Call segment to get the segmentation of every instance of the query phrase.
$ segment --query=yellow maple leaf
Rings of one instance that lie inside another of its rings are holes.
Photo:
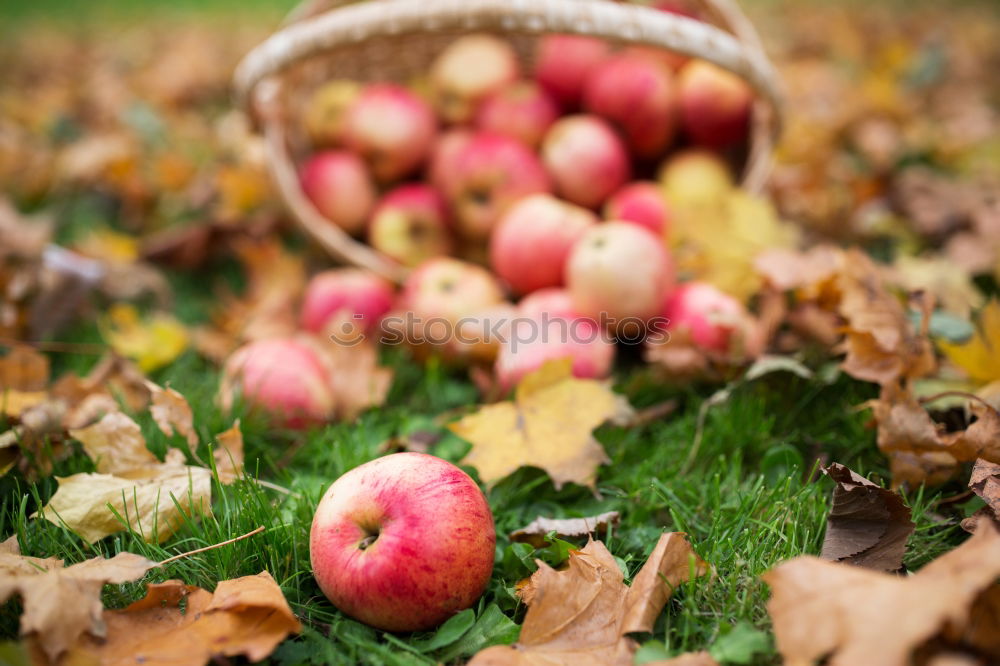
[[[627,417],[632,411],[625,399],[611,391],[605,383],[596,380],[572,378],[569,359],[550,362],[525,377],[518,386],[514,400],[489,405],[451,425],[451,430],[472,444],[472,448],[462,462],[476,468],[484,482],[492,484],[523,466],[535,466],[547,471],[557,489],[568,481],[591,487],[595,484],[597,468],[608,460],[602,446],[592,436],[593,429],[611,419]]]
[[[151,372],[171,363],[187,348],[189,341],[187,329],[174,317],[165,313],[156,313],[144,319],[140,318],[138,311],[133,306],[126,304],[117,304],[111,308],[101,322],[102,337],[120,355],[135,361],[143,372]]]
[[[992,300],[980,311],[975,334],[967,341],[958,345],[939,339],[938,345],[942,352],[956,365],[963,369],[975,381],[982,384],[1000,380],[1000,301]]]

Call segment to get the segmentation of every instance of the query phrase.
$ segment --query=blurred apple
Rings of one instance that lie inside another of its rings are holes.
[[[325,83],[314,92],[306,108],[305,123],[306,130],[314,146],[323,147],[340,145],[343,137],[344,118],[347,110],[360,94],[362,87],[358,82],[346,79],[337,79]]]
[[[454,167],[443,184],[443,190],[455,216],[455,223],[458,233],[468,239],[485,240],[500,217],[509,206],[524,196],[551,191],[550,179],[535,153],[519,141],[499,134],[479,132],[456,148]]]
[[[748,314],[741,302],[708,283],[700,282],[690,282],[677,286],[666,300],[661,315],[668,320],[667,330],[686,329],[690,340],[700,348],[724,353],[729,351],[731,335],[746,325]]]
[[[677,153],[665,162],[660,171],[659,178],[663,193],[669,203],[711,203],[720,201],[733,190],[734,185],[728,166],[714,153],[703,150],[685,150]]]
[[[427,171],[427,179],[437,190],[443,192],[447,184],[458,180],[458,159],[464,147],[474,135],[473,130],[463,129],[452,129],[439,135],[437,140],[432,149],[430,160]]]
[[[349,233],[357,233],[363,230],[369,214],[374,206],[376,194],[374,185],[366,167],[359,157],[349,151],[326,151],[315,154],[307,161],[300,172],[301,186],[304,193],[323,216]]]
[[[575,319],[580,317],[572,303],[572,299],[568,291],[564,287],[543,288],[532,292],[523,298],[517,305],[518,316],[530,318],[538,318],[545,314],[554,319]]]
[[[442,196],[430,185],[415,183],[400,186],[387,194],[377,206],[368,226],[368,240],[373,247],[405,266],[415,266],[433,257],[447,255],[453,249],[447,207]]]
[[[515,292],[525,294],[541,288],[561,285],[566,261],[573,246],[586,230],[598,222],[597,217],[589,210],[561,201],[550,195],[540,194],[523,198],[508,209],[494,229],[490,242],[490,262],[493,269]]]
[[[642,159],[650,159],[662,155],[673,140],[676,132],[678,111],[672,72],[662,62],[634,53],[614,56],[597,66],[587,79],[584,94],[584,105],[586,109],[607,119],[621,129],[633,154]]]
[[[412,271],[404,283],[400,304],[422,317],[439,317],[451,321],[504,302],[504,292],[496,278],[485,268],[449,257],[439,257],[425,262]]]
[[[535,78],[564,109],[574,109],[578,107],[582,99],[585,81],[593,69],[610,55],[611,49],[606,41],[590,37],[574,35],[546,35],[538,39],[535,62]]]
[[[458,467],[435,456],[410,452],[388,455],[356,467],[338,478],[324,495],[316,509],[310,533],[310,556],[313,573],[322,592],[345,614],[381,630],[400,632],[432,629],[462,609],[472,606],[484,591],[492,573],[496,540],[493,519],[488,503],[476,483]]]
[[[751,88],[738,76],[705,61],[691,61],[680,71],[678,81],[682,127],[693,143],[712,149],[719,150],[740,144],[746,140],[748,135],[753,95]]]
[[[569,319],[551,317],[544,314],[536,318],[518,318],[510,330],[506,344],[502,345],[494,367],[495,374],[500,387],[505,391],[512,389],[526,375],[538,369],[547,362],[567,358],[572,359],[572,375],[581,378],[603,378],[611,372],[616,348],[612,340],[607,339],[594,320],[582,318]]]
[[[305,330],[316,333],[322,333],[331,321],[342,319],[350,322],[363,331],[370,331],[391,308],[395,298],[393,285],[385,279],[369,271],[355,268],[342,268],[325,271],[314,276],[306,287],[301,313],[301,324]]]
[[[590,208],[597,208],[615,191],[630,179],[631,171],[630,159],[624,143],[607,122],[595,116],[585,115],[575,115],[562,118],[547,133],[542,146],[542,159],[554,182],[556,191],[561,197],[573,203]]]
[[[671,217],[670,210],[663,192],[659,184],[647,181],[638,181],[626,185],[615,193],[607,202],[604,209],[604,217],[608,219],[632,222],[648,229],[662,239],[668,236]]]
[[[430,85],[435,107],[443,120],[448,123],[463,124],[473,120],[479,104],[489,95],[518,78],[520,70],[517,54],[509,43],[492,35],[474,34],[462,37],[452,42],[433,62],[430,69]]]
[[[646,320],[660,313],[665,296],[674,283],[674,264],[661,238],[634,223],[614,221],[598,225],[588,230],[572,250],[566,269],[566,282],[575,309],[583,316],[607,323],[614,330]]]
[[[548,128],[555,122],[559,115],[558,106],[544,89],[535,82],[521,80],[507,85],[487,97],[479,107],[476,117],[476,127],[480,130],[502,134],[516,139],[533,148],[539,144]]]
[[[364,158],[377,181],[384,183],[395,181],[408,175],[421,166],[430,154],[437,128],[437,122],[432,109],[426,102],[403,87],[393,84],[373,84],[365,87],[343,116],[343,144]]]

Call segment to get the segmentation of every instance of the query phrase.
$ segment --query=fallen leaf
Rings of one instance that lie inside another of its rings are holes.
[[[158,564],[132,553],[119,553],[111,559],[96,558],[64,568],[60,560],[29,558],[0,551],[0,603],[16,594],[21,597],[24,609],[20,625],[20,635],[37,637],[44,652],[53,662],[85,632],[101,637],[105,635],[105,626],[102,620],[101,590],[105,583],[120,584],[138,579]]]
[[[49,382],[50,366],[48,358],[44,355],[25,345],[16,345],[6,355],[0,358],[0,391],[37,392],[45,390]]]
[[[188,334],[186,328],[174,317],[166,313],[156,313],[142,320],[133,305],[119,304],[112,307],[102,321],[102,336],[117,353],[136,362],[143,372],[150,372],[165,366],[174,361],[188,347]]]
[[[334,399],[336,416],[339,420],[351,421],[368,408],[384,404],[394,376],[392,369],[379,366],[378,349],[374,343],[360,336],[349,345],[334,340],[312,337],[306,338],[326,363],[330,386]]]
[[[957,344],[944,340],[938,340],[938,346],[948,359],[967,373],[971,379],[980,384],[986,384],[1000,379],[1000,301],[993,299],[980,310],[976,323],[975,332],[969,340],[961,344]]]
[[[957,269],[952,261],[939,256],[919,257],[900,255],[888,272],[888,281],[908,292],[925,291],[934,295],[936,301],[944,310],[964,317],[983,304],[983,295],[975,286],[969,274]]]
[[[541,548],[547,545],[546,536],[553,531],[558,538],[578,538],[591,535],[604,536],[608,528],[617,525],[619,521],[619,514],[616,510],[594,516],[569,519],[552,519],[539,517],[524,527],[510,534],[511,541],[528,543],[537,548]]]
[[[754,268],[772,286],[781,291],[798,290],[800,296],[807,299],[815,299],[836,277],[843,262],[843,251],[831,245],[818,245],[804,251],[782,248],[767,249],[757,255],[754,260]]]
[[[535,591],[524,621],[518,642],[511,646],[497,646],[481,651],[469,662],[470,666],[480,666],[573,664],[577,666],[630,666],[639,644],[626,634],[636,632],[649,632],[673,591],[681,583],[707,572],[708,566],[693,551],[683,532],[664,533],[643,567],[634,578],[631,587],[625,585],[623,575],[614,558],[601,541],[590,541],[582,550],[570,552],[567,570],[558,571],[538,560],[539,569],[530,577]]]
[[[152,401],[149,411],[160,430],[169,437],[173,436],[175,432],[186,439],[189,450],[193,455],[197,447],[199,439],[193,425],[193,416],[191,408],[184,396],[170,387],[162,388],[152,382],[147,381],[146,385],[150,392]]]
[[[981,636],[1000,633],[998,615],[989,616],[974,610],[984,594],[994,600],[1000,571],[1000,533],[992,528],[978,530],[967,542],[905,578],[836,563],[809,556],[799,556],[766,573],[762,578],[773,588],[768,610],[773,620],[777,647],[786,664],[812,664],[822,660],[830,666],[854,666],[861,663],[883,666],[906,666],[913,663],[918,649],[925,659],[932,648],[942,652],[972,643],[991,664],[1000,657],[1000,652],[983,641]]]
[[[840,464],[834,463],[823,470],[836,484],[821,555],[823,559],[851,564],[871,569],[893,572],[901,568],[907,540],[915,528],[910,516],[911,512],[898,494],[882,488]]]
[[[156,465],[160,462],[153,453],[149,451],[139,425],[125,414],[115,411],[107,414],[97,423],[88,427],[69,431],[70,436],[81,442],[86,453],[94,461],[97,471],[102,474],[115,474],[147,466]]]
[[[1000,465],[983,459],[978,459],[974,465],[968,485],[973,492],[985,502],[986,506],[982,508],[971,517],[962,522],[962,527],[973,533],[978,526],[979,520],[993,521],[996,525],[1000,526]]]
[[[572,378],[569,359],[548,362],[538,370],[524,377],[516,389],[514,400],[483,406],[476,412],[449,426],[452,431],[473,445],[462,462],[476,468],[485,483],[492,484],[523,466],[539,467],[548,473],[557,489],[568,481],[594,487],[598,466],[608,460],[601,445],[593,438],[592,430],[610,419],[627,418],[631,410],[626,401],[600,381]]]
[[[936,365],[933,349],[926,335],[926,328],[929,324],[929,312],[924,313],[924,331],[915,330],[898,299],[888,292],[881,275],[873,262],[861,250],[853,249],[847,252],[843,268],[838,277],[838,283],[841,294],[839,312],[847,322],[844,349],[847,355],[842,365],[845,372],[858,379],[885,385],[896,381],[912,379],[928,374],[934,370]]]
[[[217,476],[223,484],[231,483],[243,474],[244,454],[244,442],[238,418],[231,428],[216,435],[215,439],[217,445],[213,452]]]
[[[290,634],[301,632],[301,625],[292,612],[281,590],[268,571],[259,574],[220,582],[213,595],[201,588],[174,581],[147,585],[147,597],[121,610],[104,610],[103,620],[108,629],[102,641],[86,635],[70,650],[67,661],[113,665],[136,664],[169,664],[173,666],[201,666],[217,658],[243,656],[254,663],[265,658]]]

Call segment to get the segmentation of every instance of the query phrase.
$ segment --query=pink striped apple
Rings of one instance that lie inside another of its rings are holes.
[[[751,88],[738,76],[705,61],[691,61],[681,70],[678,80],[682,127],[694,144],[717,150],[725,149],[744,142],[748,136],[753,96]]]
[[[393,285],[385,279],[369,271],[355,268],[342,268],[330,270],[317,274],[309,281],[304,296],[300,321],[305,330],[316,333],[322,333],[330,322],[342,319],[350,322],[365,332],[371,331],[391,308],[395,297]]]
[[[547,133],[542,146],[542,159],[554,183],[557,194],[570,202],[589,208],[597,208],[615,191],[630,179],[631,172],[630,159],[624,143],[606,121],[592,115],[575,115],[562,118]]]
[[[545,35],[538,40],[536,53],[535,78],[565,109],[576,109],[581,102],[585,83],[590,73],[609,56],[611,49],[606,41],[590,37],[574,35]]]
[[[302,190],[320,213],[330,221],[353,235],[363,230],[368,216],[375,202],[375,188],[367,168],[359,157],[348,151],[325,151],[314,155],[305,163],[300,174]]]
[[[415,183],[400,186],[386,194],[376,208],[369,223],[368,240],[373,247],[405,266],[415,266],[433,257],[449,254],[453,245],[449,226],[448,211],[443,197],[430,185]]]
[[[626,185],[615,193],[606,203],[604,210],[604,218],[609,219],[631,222],[648,229],[661,238],[665,238],[669,232],[671,217],[671,212],[661,188],[657,183],[646,181],[638,181]]]
[[[489,95],[518,78],[520,70],[517,54],[508,42],[494,36],[482,34],[472,34],[460,38],[451,43],[432,63],[429,76],[432,95],[439,116],[447,123],[462,124],[472,122],[478,106]]]
[[[550,126],[557,120],[559,113],[558,105],[537,83],[523,80],[509,84],[487,97],[479,107],[476,117],[475,125],[479,130],[502,134],[518,140],[533,148],[539,144]]]

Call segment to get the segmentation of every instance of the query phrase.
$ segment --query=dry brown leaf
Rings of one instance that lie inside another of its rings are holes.
[[[543,517],[539,517],[524,527],[510,534],[511,541],[528,543],[537,548],[543,548],[547,543],[545,536],[553,531],[558,538],[578,538],[591,535],[604,536],[609,526],[616,526],[619,521],[619,514],[616,510],[594,516],[569,519],[551,519]]]
[[[48,357],[25,345],[16,345],[6,355],[0,358],[0,393],[8,391],[29,392],[39,392],[45,390],[49,382],[50,368]]]
[[[933,639],[946,651],[988,633],[999,634],[998,615],[989,616],[973,610],[985,592],[993,600],[1000,570],[1000,534],[993,527],[979,530],[968,541],[908,577],[898,577],[802,555],[784,563],[762,576],[773,590],[768,609],[774,623],[777,648],[788,665],[807,665],[822,659],[830,666],[855,666],[859,664],[877,664],[881,666],[906,666],[913,663],[914,653]],[[1000,653],[981,640],[973,642],[991,662],[1000,659]]]
[[[342,344],[332,339],[325,339],[313,336],[304,336],[305,340],[316,350],[325,363],[333,396],[337,420],[351,421],[368,408],[384,404],[393,380],[394,373],[390,368],[380,367],[378,361],[378,349],[372,341],[359,338],[351,344]]]
[[[190,453],[194,453],[198,445],[198,436],[194,429],[192,410],[184,396],[170,387],[162,388],[152,382],[145,382],[150,392],[152,400],[150,407],[150,413],[160,430],[169,437],[173,436],[175,432],[186,439]]]
[[[0,552],[0,603],[16,594],[21,597],[24,609],[20,625],[20,634],[37,637],[47,658],[54,661],[86,631],[101,638],[105,631],[102,615],[101,591],[104,584],[129,582],[141,577],[158,563],[130,553],[120,553],[110,559],[96,558],[64,568],[60,560],[42,560]]]
[[[910,517],[911,513],[898,494],[882,488],[842,465],[835,463],[823,470],[836,484],[821,555],[823,559],[884,571],[896,571],[901,568],[907,540],[915,527]]]
[[[484,406],[450,426],[452,431],[472,444],[472,448],[462,462],[476,468],[485,483],[492,484],[523,466],[535,466],[547,471],[557,489],[568,481],[593,487],[599,465],[607,461],[607,456],[591,432],[609,419],[625,419],[632,413],[625,400],[600,381],[572,378],[569,359],[546,363],[538,370],[526,376],[517,387],[514,400]]]
[[[511,646],[497,646],[481,651],[469,662],[471,666],[488,666],[573,664],[577,666],[631,666],[638,643],[626,634],[651,631],[656,620],[676,586],[708,571],[708,566],[693,551],[683,532],[663,533],[647,561],[628,588],[614,558],[601,541],[591,541],[582,550],[570,552],[567,570],[557,571],[539,560],[539,569],[530,577],[534,590],[518,642]]]
[[[898,299],[887,291],[880,272],[873,262],[861,250],[853,249],[846,252],[843,268],[837,279],[841,294],[839,312],[847,322],[844,349],[847,354],[842,366],[847,373],[856,378],[884,385],[929,374],[936,366],[933,350],[925,330],[915,330]],[[929,323],[929,312],[924,311],[924,329]]]
[[[103,618],[107,628],[104,641],[84,635],[68,655],[79,663],[97,663],[115,666],[130,664],[169,664],[173,666],[201,666],[217,658],[243,656],[253,662],[265,659],[289,634],[301,632],[301,626],[271,575],[265,571],[259,574],[220,582],[214,594],[197,587],[174,581],[148,585],[146,597],[122,610],[104,611]]]
[[[224,484],[232,483],[243,474],[244,454],[244,442],[238,418],[231,428],[216,435],[216,446],[213,453],[216,471],[220,481]]]
[[[820,290],[834,280],[841,267],[843,259],[843,251],[830,245],[819,245],[802,252],[789,249],[777,248],[766,250],[757,255],[754,261],[754,268],[772,286],[781,291],[798,290],[804,298],[814,298]]]
[[[116,474],[143,467],[155,465],[159,463],[155,455],[149,451],[139,425],[125,414],[115,411],[106,414],[99,422],[86,428],[70,430],[70,436],[81,442],[86,453],[94,461],[97,471],[102,474]]]
[[[988,521],[1000,527],[1000,465],[983,459],[978,459],[974,465],[968,485],[972,491],[984,501],[987,505],[968,518],[962,521],[962,527],[968,531],[973,532],[977,529],[980,521]]]

